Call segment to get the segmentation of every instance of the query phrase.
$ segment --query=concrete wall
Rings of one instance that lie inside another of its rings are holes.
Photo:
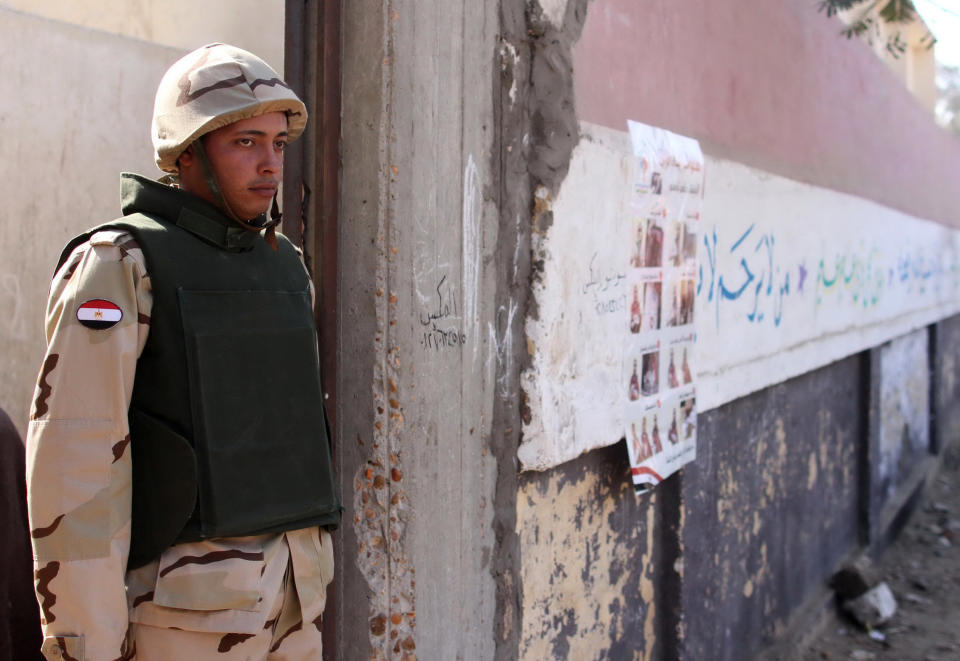
[[[522,477],[517,503],[521,555],[522,603],[521,636],[513,655],[500,658],[541,659],[577,659],[676,658],[680,609],[680,575],[685,570],[677,564],[679,499],[676,480],[643,497],[636,497],[631,486],[625,446],[618,445],[582,456],[549,472],[529,472]]]
[[[134,171],[151,177],[160,175],[153,162],[149,130],[155,88],[167,67],[189,48],[220,39],[252,49],[281,67],[283,62],[283,2],[208,3],[170,2],[28,2],[0,0],[0,49],[7,74],[0,85],[0,130],[7,154],[0,164],[6,202],[0,237],[0,303],[8,311],[0,325],[0,340],[6,348],[5,378],[0,387],[0,406],[10,414],[21,433],[25,433],[29,402],[44,349],[43,316],[50,277],[63,244],[78,232],[119,215],[119,172]]]
[[[388,3],[365,0],[343,3],[343,96],[338,395],[336,463],[342,480],[345,517],[338,536],[337,635],[341,658],[402,659],[480,659],[494,656],[494,486],[500,464],[493,451],[493,397],[498,359],[497,308],[491,304],[496,288],[493,254],[499,249],[498,216],[495,202],[494,110],[490,101],[497,27],[496,2],[451,1]]]

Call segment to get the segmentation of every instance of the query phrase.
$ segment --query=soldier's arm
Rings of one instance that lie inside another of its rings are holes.
[[[137,359],[146,340],[152,299],[142,253],[128,234],[115,230],[95,233],[89,242],[78,247],[54,276],[46,317],[47,350],[34,395],[27,435],[28,506],[34,555],[35,588],[41,607],[45,658],[91,660],[127,658],[128,611],[124,582],[130,535],[131,465],[127,416]]]

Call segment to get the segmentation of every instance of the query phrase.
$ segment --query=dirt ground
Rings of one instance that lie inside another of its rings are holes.
[[[795,657],[801,661],[889,660],[906,661],[935,661],[960,660],[960,462],[957,449],[952,448],[944,466],[928,488],[923,501],[895,542],[874,565],[880,578],[888,583],[897,601],[897,611],[891,620],[871,636],[855,622],[842,615],[827,618],[805,648]]]

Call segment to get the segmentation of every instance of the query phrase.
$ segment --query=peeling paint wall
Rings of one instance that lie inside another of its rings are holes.
[[[854,356],[700,415],[698,434],[713,441],[698,448],[698,460],[682,471],[684,513],[682,539],[684,631],[683,658],[734,661],[751,657],[785,632],[793,613],[824,585],[840,561],[859,543],[859,449],[866,434],[862,358]]]
[[[674,649],[679,600],[671,582],[681,568],[665,550],[671,548],[669,539],[675,537],[678,503],[670,487],[651,495],[636,497],[631,486],[625,448],[617,447],[594,452],[549,473],[528,473],[523,478],[517,505],[517,522],[522,553],[523,615],[519,659],[676,659]]]

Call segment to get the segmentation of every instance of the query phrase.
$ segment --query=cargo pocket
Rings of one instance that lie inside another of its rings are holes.
[[[179,544],[166,550],[160,559],[153,603],[159,606],[191,611],[220,611],[224,610],[257,611],[261,608],[261,592],[264,567],[264,554],[261,548],[247,550],[236,545],[207,541],[203,542]]]

